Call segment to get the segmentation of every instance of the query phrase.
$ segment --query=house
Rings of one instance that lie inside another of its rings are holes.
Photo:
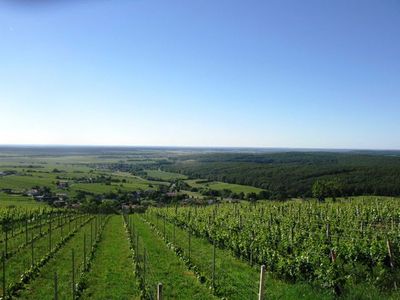
[[[31,189],[25,192],[27,193],[24,193],[28,196],[34,197],[40,195],[40,191],[37,189]]]
[[[228,198],[224,199],[224,202],[233,203],[238,203],[241,201],[238,199],[231,198]]]
[[[78,209],[82,206],[81,205],[80,203],[73,203],[75,204],[71,204],[70,207],[74,209]]]
[[[125,213],[131,213],[135,212],[138,213],[142,213],[146,211],[146,207],[142,205],[130,204],[123,204],[121,207],[122,211]]]
[[[37,196],[33,196],[36,201],[43,202],[44,200],[44,196],[42,195],[35,195]]]
[[[177,196],[177,192],[168,192],[167,191],[166,196],[171,197],[176,197]]]
[[[53,205],[56,207],[65,207],[66,203],[66,201],[62,200],[57,200],[53,202]]]
[[[57,184],[57,188],[60,189],[66,189],[70,186],[69,185],[68,181],[58,181]]]

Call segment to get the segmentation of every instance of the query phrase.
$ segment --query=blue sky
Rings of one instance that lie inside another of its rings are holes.
[[[0,144],[62,144],[220,146],[359,148],[400,149],[400,2],[396,0],[275,1],[257,0],[236,1],[232,0],[165,1],[117,0],[58,1],[57,5],[48,1],[9,1],[0,3]]]

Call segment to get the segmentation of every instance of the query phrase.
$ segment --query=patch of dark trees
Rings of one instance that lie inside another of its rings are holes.
[[[370,152],[366,153],[360,152],[335,153],[331,152],[287,152],[285,153],[255,154],[225,153],[208,154],[184,156],[177,160],[175,164],[163,166],[165,170],[185,174],[193,178],[204,178],[212,180],[258,187],[264,189],[263,196],[272,199],[284,199],[294,197],[313,197],[313,185],[317,182],[335,182],[335,196],[377,195],[388,196],[400,196],[400,157],[386,152]]]

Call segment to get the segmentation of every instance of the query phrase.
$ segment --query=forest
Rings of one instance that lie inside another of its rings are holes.
[[[327,194],[326,196],[342,196],[373,195],[396,196],[400,195],[400,156],[398,152],[382,151],[351,151],[347,152],[292,152],[270,153],[215,153],[191,155],[183,155],[174,159],[174,163],[163,165],[164,170],[181,173],[193,178],[205,178],[212,180],[258,187],[265,190],[265,195],[272,199],[282,199],[298,197],[312,197],[313,186],[316,182],[335,183],[334,195]]]

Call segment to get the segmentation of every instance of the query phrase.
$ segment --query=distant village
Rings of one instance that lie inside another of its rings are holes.
[[[201,198],[186,194],[180,190],[180,182],[171,183],[169,186],[159,185],[155,187],[137,191],[129,191],[119,190],[101,194],[97,194],[79,190],[71,198],[69,188],[71,183],[66,180],[58,180],[56,183],[57,193],[46,186],[35,186],[22,192],[9,189],[1,189],[2,192],[9,194],[18,194],[33,198],[36,201],[48,204],[56,208],[64,208],[79,209],[86,212],[92,212],[107,213],[119,211],[128,212],[144,212],[148,206],[159,206],[176,203],[183,205],[210,205],[222,201],[222,198],[211,196]],[[238,199],[224,198],[223,201],[239,201]],[[95,182],[95,179],[85,179],[85,182]]]

